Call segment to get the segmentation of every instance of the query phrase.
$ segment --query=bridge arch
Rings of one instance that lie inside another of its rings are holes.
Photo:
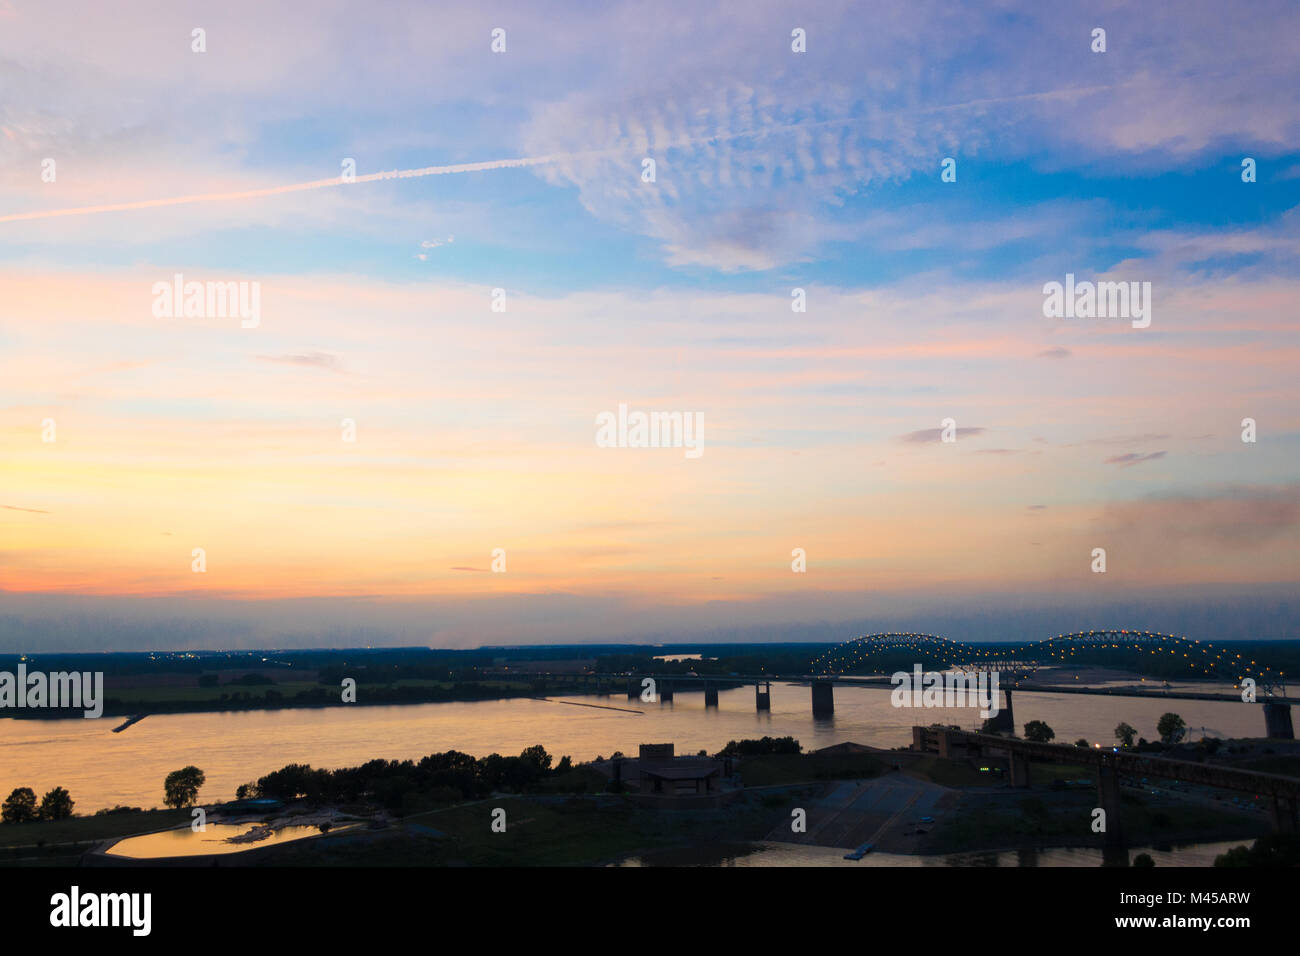
[[[1172,658],[1186,668],[1186,676],[1207,680],[1230,682],[1238,688],[1247,677],[1253,679],[1261,692],[1269,695],[1279,688],[1285,694],[1285,672],[1273,670],[1246,655],[1213,644],[1172,634],[1141,629],[1114,628],[1064,633],[1041,641],[1013,646],[981,647],[922,632],[882,632],[855,638],[833,648],[813,661],[814,673],[837,674],[865,664],[873,655],[902,651],[915,652],[917,663],[956,667],[991,667],[996,664],[1032,668],[1068,664],[1081,648],[1099,649],[1150,655],[1162,660]]]

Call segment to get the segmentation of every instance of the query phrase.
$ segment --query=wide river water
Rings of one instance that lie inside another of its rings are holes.
[[[121,718],[50,720],[0,720],[0,791],[28,785],[39,795],[58,785],[69,790],[80,814],[115,805],[161,807],[165,776],[191,763],[207,774],[199,802],[213,803],[234,798],[236,786],[293,762],[328,768],[357,765],[374,758],[413,759],[453,748],[479,757],[495,752],[511,756],[536,743],[556,757],[568,754],[577,762],[620,751],[633,756],[641,742],[674,742],[679,754],[718,750],[731,739],[792,735],[808,750],[848,741],[882,747],[909,745],[912,725],[938,721],[976,730],[982,721],[974,709],[902,709],[891,707],[889,690],[837,686],[833,719],[813,720],[808,686],[773,684],[771,712],[756,712],[753,686],[720,691],[718,708],[705,710],[703,693],[678,692],[675,701],[646,704],[623,695],[401,705],[153,715],[117,734],[111,732]],[[1043,719],[1055,730],[1057,742],[1089,741],[1112,745],[1115,726],[1123,720],[1152,740],[1159,715],[1170,710],[1181,714],[1197,738],[1203,726],[1213,736],[1263,736],[1263,716],[1257,704],[1022,692],[1014,695],[1014,717],[1018,728],[1031,719]]]

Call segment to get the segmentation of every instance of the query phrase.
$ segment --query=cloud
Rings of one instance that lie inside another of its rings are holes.
[[[632,95],[582,92],[537,109],[525,133],[528,151],[569,156],[535,172],[549,183],[577,187],[581,204],[595,217],[659,240],[670,266],[698,265],[727,272],[763,270],[800,259],[823,241],[853,237],[856,227],[837,223],[828,213],[866,184],[905,179],[940,150],[942,121],[935,117],[895,116],[864,105],[863,90],[827,80],[782,75],[739,78],[730,70],[697,70],[684,75],[664,74]],[[646,181],[644,159],[655,162],[653,181]],[[859,86],[886,85],[883,79],[864,77]],[[600,152],[591,152],[592,142],[603,144]]]
[[[1228,548],[1234,550],[1250,550],[1293,541],[1295,533],[1300,527],[1300,483],[1277,486],[1227,486],[1201,493],[1168,493],[1108,506],[1102,515],[1102,526],[1129,544],[1142,546],[1145,550],[1167,554],[1179,547]],[[1296,563],[1293,554],[1289,563]]]
[[[1059,346],[1043,350],[1037,353],[1038,357],[1043,358],[1062,359],[1070,357],[1073,353],[1068,349],[1063,347]]]
[[[257,359],[263,362],[303,367],[311,367],[325,369],[333,371],[341,371],[337,356],[329,353],[317,352],[274,355],[258,355]]]
[[[944,429],[940,428],[917,430],[897,437],[899,441],[910,443],[920,443],[941,442]],[[959,427],[955,429],[956,438],[977,436],[988,430],[983,427]]]
[[[49,514],[50,512],[38,509],[25,508],[16,506],[0,505],[0,507],[6,510],[42,514]]]
[[[1128,453],[1111,457],[1104,460],[1104,464],[1116,464],[1122,467],[1130,467],[1147,461],[1158,460],[1164,457],[1167,453],[1163,450],[1146,454]]]
[[[1105,437],[1090,439],[1082,444],[1090,445],[1127,445],[1144,443],[1170,439],[1170,435],[1166,433],[1148,433],[1138,435]]]

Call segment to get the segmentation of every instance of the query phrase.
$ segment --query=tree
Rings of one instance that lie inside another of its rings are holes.
[[[35,792],[30,788],[24,786],[13,790],[0,809],[0,819],[5,823],[26,823],[37,819],[37,809]]]
[[[1114,733],[1116,738],[1121,741],[1123,748],[1132,748],[1137,731],[1135,728],[1125,722],[1121,722],[1115,729]]]
[[[1024,727],[1024,738],[1033,742],[1048,742],[1055,738],[1054,731],[1044,722],[1040,720],[1034,720],[1026,723]]]
[[[539,775],[550,769],[552,762],[552,756],[548,754],[542,745],[534,745],[521,752],[520,758],[525,761],[532,764],[537,768]]]
[[[1179,715],[1172,713],[1165,713],[1160,718],[1157,725],[1157,730],[1163,743],[1167,745],[1178,743],[1186,733],[1186,723]]]
[[[191,765],[170,773],[164,780],[164,804],[177,809],[193,806],[197,798],[198,791],[205,783],[205,773],[200,769]]]
[[[68,791],[61,787],[56,787],[43,796],[39,810],[39,819],[46,821],[53,821],[69,818],[72,814],[74,803]]]
[[[1156,866],[1153,859],[1148,853],[1140,853],[1135,856],[1131,866],[1138,868],[1148,868]]]
[[[1088,741],[1083,738],[1079,738],[1075,743],[1075,747],[1082,749],[1090,749],[1090,745]]]
[[[1238,846],[1217,857],[1214,863],[1214,867],[1294,867],[1300,864],[1300,835],[1283,833],[1266,835],[1258,838],[1252,847]]]

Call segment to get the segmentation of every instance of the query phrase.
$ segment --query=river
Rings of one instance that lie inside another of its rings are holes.
[[[165,776],[191,763],[207,774],[200,802],[211,803],[234,798],[236,787],[292,762],[330,768],[357,765],[374,758],[413,759],[452,748],[475,755],[512,754],[541,743],[556,758],[568,754],[577,762],[619,751],[634,756],[641,742],[674,742],[679,754],[718,750],[730,740],[765,736],[795,736],[807,750],[847,741],[882,747],[909,745],[912,725],[944,722],[976,730],[982,721],[974,709],[894,709],[887,690],[840,686],[835,689],[835,716],[828,720],[813,720],[808,686],[773,684],[771,712],[756,712],[753,686],[720,691],[718,708],[705,710],[703,693],[678,692],[674,701],[646,704],[623,695],[397,705],[153,715],[118,734],[110,732],[121,718],[50,720],[0,719],[0,788],[30,786],[39,795],[58,785],[70,790],[79,814],[117,805],[161,807]],[[1058,743],[1082,738],[1109,746],[1117,723],[1125,721],[1153,740],[1158,717],[1167,710],[1181,714],[1197,738],[1203,725],[1211,736],[1261,736],[1264,728],[1260,707],[1230,702],[1017,693],[1013,704],[1017,728],[1036,718],[1053,727]],[[616,709],[577,705],[605,704]]]

